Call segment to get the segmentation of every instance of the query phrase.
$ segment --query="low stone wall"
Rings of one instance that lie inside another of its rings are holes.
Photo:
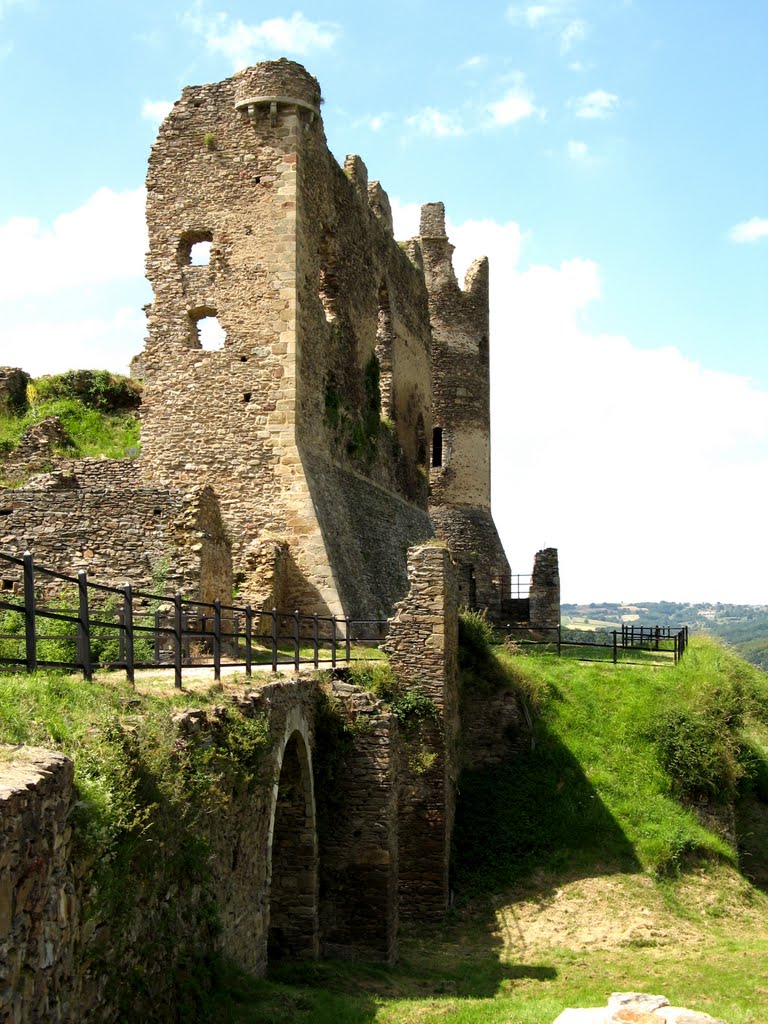
[[[199,488],[184,492],[142,486],[134,463],[127,460],[83,460],[16,490],[0,488],[0,549],[17,556],[30,549],[37,563],[72,576],[84,568],[95,581],[115,586],[130,584],[150,591],[158,576],[163,576],[167,594],[179,589],[194,599],[208,600],[231,593],[232,583],[230,544],[221,521],[217,500],[211,488]],[[0,563],[3,590],[21,592],[21,568]],[[41,576],[37,583],[48,593],[60,592],[62,586]]]
[[[11,1024],[25,1024],[29,1021],[69,1022],[78,1019],[74,1006],[82,1008],[82,984],[77,975],[76,950],[81,938],[80,904],[76,897],[77,878],[72,859],[72,830],[68,822],[74,800],[72,761],[59,754],[36,748],[5,749],[0,752],[0,947],[0,1019]]]

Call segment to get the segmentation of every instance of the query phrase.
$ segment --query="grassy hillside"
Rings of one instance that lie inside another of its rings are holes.
[[[68,440],[52,453],[70,457],[98,457],[119,458],[139,450],[139,422],[140,386],[127,378],[104,371],[71,371],[67,373],[30,380],[24,393],[16,396],[11,409],[0,413],[0,484],[3,476],[3,462],[14,455],[26,430],[45,419],[55,416],[59,418]]]
[[[768,605],[741,605],[718,603],[688,604],[662,601],[637,603],[628,605],[615,603],[565,604],[561,606],[562,623],[564,627],[581,630],[610,630],[618,628],[623,622],[647,625],[668,624],[672,626],[688,625],[692,632],[715,636],[732,644],[741,656],[764,670],[768,670]]]

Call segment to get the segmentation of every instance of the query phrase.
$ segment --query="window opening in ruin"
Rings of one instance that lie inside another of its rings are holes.
[[[243,363],[247,362],[247,356],[240,356],[240,361]]]
[[[14,585],[14,581],[11,579],[2,579],[2,589],[5,591],[9,591],[13,590]]]
[[[443,464],[443,430],[440,426],[433,427],[432,440],[432,467],[441,467]]]
[[[379,385],[382,415],[386,418],[395,419],[395,410],[393,380],[393,366],[394,332],[392,315],[386,283],[382,283],[379,290],[378,303],[378,314],[375,352],[380,365]]]
[[[325,314],[326,322],[333,322],[337,319],[338,311],[337,305],[338,291],[337,270],[335,260],[333,256],[333,237],[326,233],[322,239],[319,252],[319,277],[318,294]]]
[[[250,392],[244,392],[243,395],[243,401],[244,403],[248,403],[251,401],[252,397],[252,393]]]
[[[210,262],[210,258],[212,241],[201,241],[193,244],[190,250],[190,265],[195,266],[207,266]]]
[[[209,266],[212,241],[212,232],[208,230],[197,230],[184,233],[179,242],[178,257],[180,265]]]
[[[487,366],[489,358],[489,340],[487,335],[482,335],[479,342],[479,357],[482,364]]]
[[[214,351],[223,349],[226,341],[226,333],[219,321],[216,310],[206,307],[190,311],[190,318],[192,323],[191,336],[192,348],[200,348],[207,351]]]
[[[315,818],[307,750],[301,734],[294,731],[285,749],[280,772],[271,847],[271,876],[268,945],[268,959],[305,959],[317,954],[317,866]]]

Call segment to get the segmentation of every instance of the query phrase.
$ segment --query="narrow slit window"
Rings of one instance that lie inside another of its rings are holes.
[[[433,428],[432,439],[432,467],[434,468],[443,466],[443,431],[442,427],[437,426]]]

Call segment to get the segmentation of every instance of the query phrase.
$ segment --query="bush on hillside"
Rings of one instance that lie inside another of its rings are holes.
[[[64,399],[78,399],[86,406],[103,411],[118,411],[138,408],[141,402],[141,387],[139,383],[127,377],[104,370],[72,370],[61,374],[41,377],[33,383],[37,399],[41,401],[52,401]]]

